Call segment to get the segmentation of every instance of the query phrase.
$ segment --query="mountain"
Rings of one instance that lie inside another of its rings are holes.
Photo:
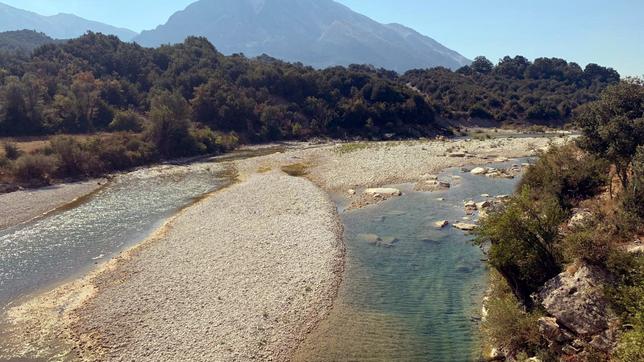
[[[59,42],[61,40],[55,40],[45,34],[29,30],[22,30],[18,31],[9,31],[0,33],[0,51],[30,53],[35,49],[43,45]]]
[[[190,35],[205,36],[224,54],[241,53],[251,56],[265,54],[288,61],[297,61],[321,68],[335,65],[368,64],[402,72],[410,69],[443,66],[454,69],[470,63],[468,59],[430,38],[400,24],[381,24],[332,0],[200,0],[171,16],[167,23],[149,31],[143,32],[133,40],[150,47],[181,42]]]
[[[138,34],[128,29],[119,28],[98,22],[87,20],[72,14],[59,14],[51,16],[45,16],[32,12],[15,8],[0,2],[0,31],[11,31],[27,29],[44,33],[52,38],[61,39],[69,39],[78,37],[89,31],[104,33],[118,36],[122,41],[129,41]]]

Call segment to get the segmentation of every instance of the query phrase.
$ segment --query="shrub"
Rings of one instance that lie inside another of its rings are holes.
[[[637,221],[641,221],[644,217],[644,145],[639,147],[632,161],[632,179],[622,195],[622,209]]]
[[[125,111],[118,111],[115,116],[113,120],[109,125],[109,129],[113,131],[123,131],[140,132],[143,130],[143,126],[144,122],[142,117],[132,110]]]
[[[644,360],[644,255],[614,251],[609,258],[608,265],[609,269],[617,279],[614,287],[606,293],[610,297],[614,308],[622,317],[625,332],[620,338],[615,354],[616,360],[627,362]]]
[[[98,157],[94,152],[90,152],[84,145],[77,141],[73,137],[67,136],[55,136],[50,141],[50,146],[53,152],[60,160],[59,165],[58,173],[60,177],[95,176],[103,173],[103,167]]]
[[[216,138],[216,144],[220,147],[225,151],[230,151],[234,149],[239,146],[239,138],[235,132],[225,133],[219,132],[215,132]]]
[[[15,160],[19,158],[21,154],[21,152],[15,144],[11,143],[5,143],[4,146],[5,157],[10,160]]]
[[[598,233],[594,226],[580,231],[577,231],[565,236],[562,241],[562,252],[567,262],[571,262],[575,260],[580,259],[592,264],[603,265],[606,261],[612,249],[612,241],[609,234],[602,233]]]
[[[526,187],[520,193],[513,196],[501,210],[491,213],[488,217],[481,221],[479,229],[477,229],[475,243],[482,246],[490,245],[487,253],[488,263],[496,269],[506,280],[517,298],[528,307],[532,306],[530,295],[540,287],[544,282],[558,274],[561,270],[561,258],[556,247],[558,240],[558,232],[559,226],[565,218],[565,214],[555,199],[545,197],[539,200],[532,197],[532,191]]]
[[[510,289],[505,282],[499,275],[493,273],[491,285],[492,287],[491,292],[486,303],[487,315],[482,324],[483,331],[490,343],[494,346],[508,352],[509,356],[515,356],[521,354],[529,354],[533,355],[539,348],[541,344],[541,339],[538,327],[539,314],[535,313],[526,312],[512,293]]]
[[[12,170],[14,178],[19,182],[34,185],[45,185],[49,184],[57,168],[58,159],[54,157],[37,154],[33,155],[25,155],[14,161]]]
[[[595,195],[600,192],[607,183],[608,177],[608,163],[602,160],[581,151],[573,144],[568,144],[561,146],[554,146],[540,156],[536,163],[529,168],[521,182],[520,187],[528,186],[537,195],[548,195],[556,198],[562,207],[568,208],[582,200]]]
[[[109,137],[95,138],[88,142],[87,147],[93,154],[97,155],[104,170],[108,172],[112,171],[123,170],[142,165],[155,159],[155,153],[154,146],[141,140],[139,136],[124,134],[114,134]]]

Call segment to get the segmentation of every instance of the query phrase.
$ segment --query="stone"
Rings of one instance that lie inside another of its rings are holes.
[[[439,221],[436,221],[434,224],[435,227],[440,229],[445,227],[450,224],[449,223],[447,220],[443,220]]]
[[[451,184],[447,182],[435,180],[427,180],[425,181],[421,181],[416,184],[414,190],[422,192],[431,192],[442,191],[450,188]]]
[[[358,234],[357,238],[370,244],[376,244],[381,240],[379,236],[375,234]]]
[[[546,282],[538,293],[538,297],[546,312],[557,319],[557,323],[578,335],[587,336],[598,334],[608,328],[608,322],[610,317],[607,312],[608,308],[608,303],[603,293],[604,287],[610,283],[610,278],[604,270],[597,266],[582,264],[575,270],[566,271]]]
[[[481,194],[481,197],[488,198],[491,196],[488,194]]]
[[[568,227],[572,229],[577,228],[581,228],[587,225],[592,219],[592,214],[589,210],[583,209],[573,209],[573,215],[570,219],[568,223]]]
[[[375,197],[379,197],[377,196],[380,195],[380,197],[386,196],[390,197],[393,196],[401,196],[402,192],[398,189],[394,188],[369,188],[371,189],[365,189],[364,194],[371,195]]]
[[[477,203],[475,205],[477,209],[478,210],[482,210],[486,208],[488,208],[493,205],[488,201],[485,201]]]
[[[550,317],[542,317],[538,319],[538,325],[540,333],[546,340],[550,342],[561,343],[571,341],[574,337],[570,332],[563,330],[557,322],[556,318]]]
[[[509,160],[508,158],[504,157],[499,157],[495,159],[495,162],[508,162]]]
[[[472,231],[476,229],[478,225],[466,223],[457,223],[453,225],[456,228],[463,231]]]
[[[445,198],[438,198],[435,200],[440,201],[442,201],[440,202],[445,201]]]
[[[352,196],[355,195],[356,195],[356,190],[352,189],[349,189],[347,192],[348,194]]]
[[[487,173],[488,171],[488,169],[484,167],[476,167],[470,171],[471,174],[476,175],[483,175]]]
[[[448,157],[458,158],[462,158],[466,157],[466,154],[462,152],[453,152],[448,154]]]
[[[434,181],[438,180],[438,176],[430,174],[423,174],[425,175],[421,176],[421,179],[426,180],[434,180]]]

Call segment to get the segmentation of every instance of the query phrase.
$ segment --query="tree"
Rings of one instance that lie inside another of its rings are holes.
[[[515,295],[525,306],[531,307],[533,303],[529,296],[534,292],[546,281],[560,272],[559,257],[556,247],[559,226],[566,216],[557,200],[551,197],[546,197],[542,200],[535,200],[529,188],[526,187],[506,204],[502,210],[492,213],[482,221],[476,237],[475,244],[482,246],[490,245],[487,254],[489,264],[495,268],[505,279]]]
[[[150,112],[151,127],[148,133],[147,138],[155,144],[160,154],[165,157],[182,156],[191,154],[194,150],[196,146],[194,139],[190,133],[189,106],[186,100],[179,93],[162,92],[153,99]]]
[[[579,142],[581,148],[591,153],[609,160],[615,167],[622,185],[626,188],[629,182],[629,172],[633,158],[639,146],[644,143],[644,81],[640,79],[629,79],[607,88],[602,94],[599,100],[583,107],[576,117],[576,123],[584,133]]]
[[[483,74],[487,74],[491,73],[494,68],[494,67],[493,63],[483,56],[479,56],[474,59],[474,60],[470,67],[475,72]]]

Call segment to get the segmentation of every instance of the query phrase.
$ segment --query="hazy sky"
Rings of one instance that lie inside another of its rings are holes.
[[[590,62],[613,67],[625,75],[644,75],[644,0],[390,0],[338,0],[353,9],[381,22],[396,22],[409,26],[470,58],[483,54],[494,62],[503,56],[520,54],[532,58],[542,56],[559,57],[585,65]],[[195,0],[0,0],[10,5],[48,15],[62,12],[73,13],[83,17],[138,31],[153,28],[157,25],[165,22],[172,13],[183,8]]]

